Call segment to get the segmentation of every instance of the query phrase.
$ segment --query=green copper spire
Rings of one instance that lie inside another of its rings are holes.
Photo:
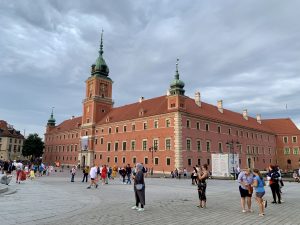
[[[103,76],[108,77],[109,73],[109,69],[103,57],[103,52],[104,54],[103,47],[103,30],[102,28],[101,37],[100,46],[99,55],[96,61],[96,63],[91,66],[91,75],[94,76]]]
[[[48,121],[47,125],[50,126],[55,126],[55,123],[56,121],[53,115],[53,111],[54,107],[52,107],[52,110],[51,115]]]
[[[185,85],[184,82],[179,79],[179,75],[178,66],[179,59],[178,58],[176,64],[176,68],[175,79],[171,82],[170,86],[170,90],[169,90],[171,95],[175,95],[179,94],[180,95],[184,95],[185,91],[184,89],[183,89]]]
[[[104,30],[102,28],[101,36],[100,49],[99,54],[102,56],[104,52],[103,49],[103,34]]]

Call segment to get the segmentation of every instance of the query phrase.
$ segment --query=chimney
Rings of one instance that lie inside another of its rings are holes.
[[[243,116],[245,120],[248,120],[248,114],[247,109],[244,109],[243,112]]]
[[[222,113],[223,113],[223,100],[218,100],[217,105],[218,111]]]
[[[257,117],[257,121],[260,125],[262,123],[261,118],[261,114],[257,114],[256,119]]]
[[[143,102],[144,98],[145,97],[140,97],[139,99],[139,103]]]
[[[201,106],[201,97],[200,92],[196,92],[195,95],[195,100],[196,106],[197,104],[200,108]]]
[[[75,117],[74,114],[71,118],[72,121]]]

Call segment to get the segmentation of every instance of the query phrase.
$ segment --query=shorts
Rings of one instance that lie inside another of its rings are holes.
[[[239,188],[240,194],[242,198],[248,197],[252,197],[252,194],[249,194],[248,190],[243,189],[240,185]]]
[[[266,191],[262,192],[256,192],[256,197],[261,198],[264,196],[265,192]]]
[[[95,180],[95,178],[91,178],[91,180]]]

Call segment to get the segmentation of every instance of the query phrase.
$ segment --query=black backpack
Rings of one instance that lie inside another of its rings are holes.
[[[271,173],[271,180],[275,182],[278,182],[280,177],[280,173],[279,175],[278,171],[275,171]]]

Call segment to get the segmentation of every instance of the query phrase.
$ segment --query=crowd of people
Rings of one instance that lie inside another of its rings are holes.
[[[23,181],[24,181],[28,178],[33,179],[37,176],[41,176],[45,175],[47,176],[51,173],[53,172],[54,168],[53,166],[47,166],[43,163],[34,163],[27,161],[16,160],[12,161],[3,161],[0,165],[0,172],[7,177],[11,178],[14,174],[16,178],[16,183],[20,184],[22,180]],[[7,184],[10,182],[6,183]]]
[[[255,199],[257,203],[259,211],[259,216],[264,216],[267,205],[267,200],[263,200],[266,190],[265,186],[269,186],[272,194],[273,199],[272,204],[281,204],[284,202],[281,196],[282,192],[281,189],[284,185],[282,178],[280,169],[276,166],[270,164],[265,179],[259,169],[241,169],[237,175],[237,180],[239,184],[239,191],[241,199],[241,207],[243,213],[252,212],[252,196],[255,189]],[[99,166],[95,164],[90,168],[88,165],[81,168],[82,174],[82,182],[88,182],[90,177],[90,182],[87,189],[98,188],[98,182],[101,181],[102,185],[108,184],[109,180],[113,180],[119,175],[121,183],[131,185],[133,180],[136,205],[131,208],[140,211],[144,211],[145,201],[145,182],[144,178],[147,174],[148,170],[143,165],[138,162],[134,168],[129,164],[119,168],[116,166],[111,167],[107,165]],[[48,166],[42,163],[23,163],[20,161],[7,161],[0,164],[0,171],[7,175],[15,173],[16,179],[16,183],[19,183],[27,178],[33,179],[38,176],[48,175],[54,171],[54,166]],[[190,173],[192,182],[192,185],[196,185],[199,199],[199,208],[206,208],[207,196],[206,198],[207,180],[210,176],[207,163],[201,166],[196,165]],[[187,177],[187,169],[180,170],[176,169],[171,172],[171,178],[180,178],[182,173],[184,177]],[[79,169],[76,165],[70,168],[71,182],[75,182],[75,175]],[[295,181],[299,182],[300,168],[299,171],[294,171],[293,177]],[[60,170],[63,171],[63,165]]]

